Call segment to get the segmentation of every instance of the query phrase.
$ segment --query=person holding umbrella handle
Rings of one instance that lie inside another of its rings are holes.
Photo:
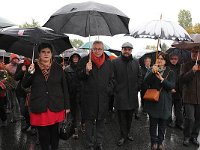
[[[65,113],[69,111],[70,106],[69,105],[69,99],[68,86],[66,81],[64,72],[61,66],[59,66],[56,62],[52,61],[52,55],[53,49],[51,45],[47,43],[42,43],[38,46],[38,50],[39,56],[38,61],[33,63],[29,66],[28,70],[25,74],[24,78],[22,80],[22,87],[25,88],[31,87],[30,100],[30,122],[32,126],[36,126],[38,130],[39,136],[40,145],[42,150],[57,150],[59,143],[59,122],[63,121],[65,117]]]

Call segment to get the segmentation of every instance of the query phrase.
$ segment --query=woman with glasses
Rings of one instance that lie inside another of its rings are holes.
[[[164,148],[163,142],[164,140],[166,128],[167,121],[171,114],[171,109],[172,101],[171,90],[174,89],[175,85],[175,80],[174,73],[170,68],[166,66],[167,59],[165,53],[161,52],[162,53],[159,53],[157,58],[157,62],[151,69],[150,68],[146,74],[144,81],[147,85],[149,90],[150,89],[156,89],[160,91],[160,95],[159,100],[158,102],[145,100],[144,104],[144,108],[147,113],[148,113],[150,122],[150,126],[149,130],[151,139],[151,149],[154,150],[163,150]]]

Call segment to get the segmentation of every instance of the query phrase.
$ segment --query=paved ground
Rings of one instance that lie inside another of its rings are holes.
[[[150,140],[148,130],[148,117],[142,115],[140,119],[141,120],[133,120],[131,132],[133,135],[135,139],[133,142],[128,142],[122,147],[115,146],[119,137],[119,127],[117,122],[117,118],[114,117],[113,119],[108,119],[106,126],[105,140],[104,145],[105,150],[149,150],[150,148]],[[21,130],[21,121],[16,122],[18,123],[11,123],[5,128],[0,128],[0,150],[40,150],[39,146],[35,144],[36,139],[35,136],[31,136],[27,133],[22,133]],[[168,127],[166,135],[165,146],[166,150],[197,150],[198,148],[192,145],[189,147],[184,147],[182,144],[182,132],[178,129],[169,129]],[[81,134],[80,139],[76,140],[72,139],[70,139],[67,141],[60,140],[59,150],[83,150],[85,149],[84,142],[84,136],[85,135]]]

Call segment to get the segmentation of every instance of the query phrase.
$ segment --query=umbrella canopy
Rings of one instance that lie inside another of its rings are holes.
[[[193,42],[185,41],[180,41],[182,42],[176,41],[172,44],[172,46],[180,49],[189,50],[193,48],[193,47],[200,46],[200,34],[193,34],[191,35]]]
[[[129,33],[128,27],[129,21],[130,19],[122,12],[116,8],[110,5],[107,5],[94,2],[85,2],[81,3],[74,3],[67,5],[56,11],[44,25],[46,27],[52,28],[54,30],[59,33],[64,33],[75,34],[86,37],[96,35],[103,35],[112,36],[118,34],[125,34]]]
[[[21,55],[31,58],[32,58],[33,54],[33,49],[37,47],[37,45],[38,45],[43,42],[51,44],[53,46],[54,52],[55,54],[59,54],[63,52],[63,51],[67,49],[72,48],[72,46],[69,40],[69,37],[65,35],[62,35],[54,33],[51,29],[43,28],[11,28],[6,30],[5,30],[2,32],[0,32],[0,49],[3,49],[7,51],[8,52],[12,52]],[[34,52],[37,53],[37,51]]]
[[[154,51],[147,53],[146,53],[139,58],[139,63],[141,67],[145,67],[144,63],[144,59],[147,57],[151,58],[151,65],[155,64],[156,60],[157,51],[155,49]]]
[[[78,48],[82,49],[91,49],[93,44],[93,40],[92,42],[87,42],[83,44],[83,45]],[[105,44],[104,44],[104,50],[107,50],[111,48],[107,45]]]
[[[118,56],[113,53],[109,51],[104,51],[107,56],[109,56],[110,61],[111,60],[117,58]]]
[[[4,18],[0,17],[0,28],[4,28],[14,26],[16,25],[14,24],[10,21]]]
[[[65,57],[69,57],[75,53],[79,54],[82,58],[83,57],[89,54],[89,51],[82,49],[80,49],[76,50],[72,48],[73,49],[66,50],[61,54],[59,55]]]
[[[147,38],[158,39],[173,40],[186,41],[191,41],[191,38],[185,29],[178,24],[173,22],[167,21],[161,19],[159,20],[154,20],[146,23],[140,26],[131,32],[130,35],[136,38]]]
[[[174,47],[170,48],[165,52],[169,55],[169,56],[174,54],[178,56],[179,58],[179,63],[181,63],[181,64],[191,60],[191,53],[192,52],[183,50],[176,48],[172,48]]]

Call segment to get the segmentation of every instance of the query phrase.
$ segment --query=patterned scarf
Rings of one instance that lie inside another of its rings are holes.
[[[103,53],[100,57],[96,57],[92,51],[91,56],[92,63],[93,61],[96,65],[98,69],[99,68],[101,67],[105,60],[105,54]]]
[[[44,76],[46,81],[48,80],[49,75],[51,67],[51,63],[47,64],[43,64],[42,62],[38,61],[39,68],[40,68]]]

